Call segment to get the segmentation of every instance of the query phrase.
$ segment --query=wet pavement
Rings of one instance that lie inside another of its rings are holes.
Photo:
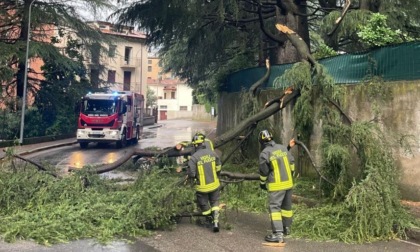
[[[94,252],[163,251],[173,252],[190,251],[216,251],[220,252],[227,251],[286,251],[290,252],[299,251],[323,251],[327,252],[348,251],[365,251],[369,252],[390,251],[407,251],[420,252],[420,245],[412,242],[395,240],[386,242],[378,242],[366,244],[348,244],[337,242],[320,242],[308,241],[291,237],[287,239],[287,245],[282,249],[262,246],[263,238],[270,229],[269,225],[268,216],[256,214],[233,211],[229,208],[222,213],[221,233],[213,233],[208,229],[197,226],[191,218],[182,218],[181,222],[172,230],[160,230],[155,232],[149,237],[140,237],[136,240],[131,242],[121,241],[115,241],[107,245],[99,244],[93,240],[80,240],[48,247],[36,244],[30,241],[18,241],[14,243],[0,242],[0,252],[49,252],[53,251],[64,252],[89,252]],[[181,141],[190,140],[192,135],[198,131],[211,135],[215,130],[215,122],[197,122],[186,120],[168,120],[149,127],[145,127],[144,136],[136,148],[145,148],[153,146],[164,147],[172,146]],[[75,144],[75,139],[67,139],[59,141],[28,146],[21,146],[16,148],[17,153],[30,152],[37,149],[48,148],[54,146]]]

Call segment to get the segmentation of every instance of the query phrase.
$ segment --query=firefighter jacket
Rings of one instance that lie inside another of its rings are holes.
[[[188,166],[187,175],[191,178],[195,178],[195,189],[199,192],[207,193],[216,190],[220,185],[218,174],[221,170],[221,163],[219,158],[215,152],[210,149],[206,148],[204,144],[198,147],[197,151],[193,154],[188,162]]]
[[[284,145],[276,144],[273,140],[264,145],[264,148],[260,154],[259,159],[259,164],[260,184],[266,184],[268,191],[278,191],[291,189],[293,185],[292,171],[294,171],[294,158]]]

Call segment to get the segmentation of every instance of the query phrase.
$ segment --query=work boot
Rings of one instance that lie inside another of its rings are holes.
[[[208,228],[212,227],[213,219],[214,218],[210,215],[206,215],[208,216],[205,216],[206,220],[205,223],[206,221],[206,227]]]
[[[284,227],[284,236],[287,236],[291,234],[291,230],[290,227]]]
[[[212,217],[209,215],[204,215],[204,218],[199,218],[196,220],[196,224],[199,226],[208,228],[212,226]]]
[[[282,243],[284,242],[283,237],[283,233],[273,233],[269,235],[268,234],[265,238],[265,241],[269,242],[273,242]]]
[[[212,212],[213,218],[213,232],[219,232],[219,211],[216,210]]]

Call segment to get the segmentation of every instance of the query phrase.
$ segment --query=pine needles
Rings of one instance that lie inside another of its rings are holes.
[[[187,210],[179,203],[190,201],[193,197],[192,191],[187,187],[177,187],[178,177],[170,175],[165,171],[154,171],[140,179],[131,185],[119,185],[95,175],[91,175],[85,172],[77,172],[71,176],[56,180],[49,176],[30,169],[29,170],[12,173],[4,171],[0,171],[0,233],[2,238],[9,242],[19,239],[32,239],[41,244],[47,245],[85,238],[94,238],[102,242],[106,242],[118,238],[124,239],[130,237],[149,234],[151,229],[166,228],[175,224],[173,218],[176,214]]]

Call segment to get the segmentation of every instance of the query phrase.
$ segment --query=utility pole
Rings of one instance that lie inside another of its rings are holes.
[[[36,0],[32,0],[29,5],[28,22],[27,36],[26,45],[25,69],[24,76],[24,84],[22,101],[21,122],[20,127],[20,136],[19,143],[22,144],[23,142],[24,129],[25,109],[26,105],[27,87],[27,82],[28,66],[29,48],[31,19],[31,13],[32,5],[35,1]]]

